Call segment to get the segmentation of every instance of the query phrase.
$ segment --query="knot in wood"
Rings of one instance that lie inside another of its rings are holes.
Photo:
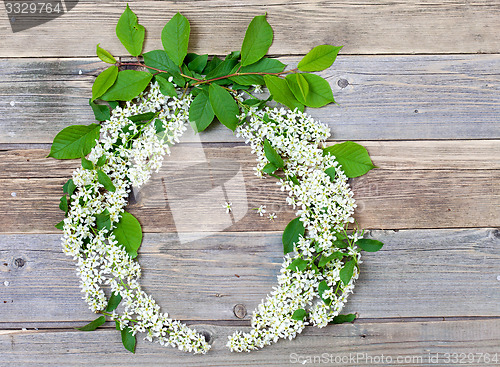
[[[14,267],[18,268],[22,268],[25,264],[25,262],[23,258],[16,258],[13,262]]]
[[[348,80],[341,78],[340,78],[337,83],[340,88],[344,88],[348,86],[349,84]]]
[[[247,311],[245,306],[242,304],[236,304],[233,309],[233,312],[236,317],[240,319],[242,319],[247,315]]]

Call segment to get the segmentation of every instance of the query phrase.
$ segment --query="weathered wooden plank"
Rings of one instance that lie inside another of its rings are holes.
[[[356,141],[366,147],[372,159],[380,169],[389,170],[475,170],[479,169],[490,170],[500,170],[500,140],[463,140],[455,141],[439,140],[399,141]],[[43,144],[41,148],[32,148],[28,145],[20,145],[13,148],[0,149],[0,179],[13,178],[69,178],[76,167],[80,166],[80,160],[58,160],[47,158],[50,148],[50,144]],[[166,158],[169,162],[185,162],[188,156],[200,156],[202,150],[208,160],[225,159],[229,156],[238,161],[247,165],[255,164],[255,157],[243,143],[236,145],[232,143],[217,143],[191,144],[182,143],[172,147],[172,154]],[[329,145],[335,144],[341,141],[330,141]]]
[[[82,365],[115,366],[135,366],[139,365],[158,366],[286,366],[292,364],[317,364],[351,366],[371,366],[375,365],[394,366],[446,366],[455,365],[452,360],[461,360],[469,366],[498,366],[500,335],[500,319],[487,320],[479,319],[463,321],[444,321],[373,323],[356,322],[352,324],[333,325],[322,329],[308,328],[294,340],[281,341],[258,352],[236,354],[230,352],[225,346],[228,336],[237,328],[229,326],[224,327],[207,324],[198,325],[197,330],[204,331],[210,338],[213,347],[206,356],[192,355],[145,341],[140,338],[135,356],[122,347],[119,334],[116,330],[104,329],[90,333],[72,330],[0,331],[0,347],[2,351],[2,361],[7,365],[26,366],[34,364],[38,366],[78,366]]]
[[[361,318],[436,317],[463,316],[498,316],[500,312],[500,283],[497,278],[500,273],[500,235],[498,229],[475,229],[471,230],[437,230],[371,231],[369,235],[386,243],[379,253],[365,253],[361,267],[361,275],[354,293],[347,304],[346,312],[358,312]],[[237,320],[232,310],[237,303],[243,305],[250,314],[275,284],[282,259],[281,232],[250,232],[246,233],[192,233],[179,237],[174,234],[146,234],[140,252],[139,260],[143,269],[142,284],[172,317],[187,320]],[[0,324],[30,323],[31,327],[52,322],[54,327],[71,322],[76,326],[94,318],[81,298],[73,260],[62,253],[59,235],[0,235]]]
[[[340,56],[332,68],[322,74],[331,84],[338,104],[308,111],[311,115],[330,126],[334,138],[346,140],[435,139],[459,139],[500,138],[498,119],[500,112],[500,100],[498,92],[500,88],[500,55],[449,55],[445,56]],[[94,77],[106,65],[93,59],[0,59],[0,143],[50,143],[58,131],[71,124],[88,124],[94,120],[88,102]],[[199,135],[203,141],[240,141],[228,130],[218,124]],[[297,57],[281,59],[292,66],[299,61]],[[186,134],[184,141],[193,141],[193,134]]]
[[[498,141],[428,142],[419,147],[419,142],[368,142],[369,149],[375,151],[374,161],[380,168],[352,181],[353,189],[358,206],[356,217],[362,227],[387,229],[426,228],[492,227],[500,225],[500,192],[496,183],[500,177],[498,166]],[[285,193],[281,192],[273,179],[258,179],[253,170],[255,162],[247,146],[185,144],[174,147],[172,156],[165,162],[161,171],[144,187],[135,191],[128,210],[140,219],[146,232],[191,232],[193,218],[197,218],[197,231],[214,231],[281,230],[294,215],[293,209],[285,204]],[[0,168],[4,168],[0,188],[0,220],[3,224],[0,233],[23,233],[28,232],[54,233],[58,231],[52,226],[63,218],[58,208],[62,184],[70,177],[71,171],[79,163],[43,159],[46,150],[31,151],[15,151],[3,153]],[[278,213],[278,219],[272,223],[265,217],[259,217],[253,209],[262,204],[267,205],[267,211]],[[222,204],[226,201],[233,202],[233,216],[226,214]],[[484,169],[489,166],[496,169]]]
[[[448,0],[433,3],[408,1],[364,1],[344,0],[333,3],[317,1],[309,2],[278,1],[272,4],[259,0],[247,1],[244,5],[226,0],[204,1],[135,1],[132,7],[147,30],[146,50],[161,48],[160,36],[161,30],[169,18],[180,10],[191,22],[191,35],[190,50],[195,52],[223,54],[240,48],[246,27],[253,16],[265,13],[274,29],[275,40],[270,50],[271,54],[304,54],[315,45],[324,43],[345,45],[345,52],[357,54],[412,53],[492,53],[500,51],[500,40],[495,35],[500,32],[498,17],[500,10],[499,3],[485,0],[474,0],[463,2]],[[95,45],[100,42],[115,55],[126,53],[115,36],[115,25],[125,6],[123,1],[94,1],[82,1],[70,12],[52,21],[31,29],[12,34],[7,16],[0,19],[0,57],[67,56],[95,56]]]

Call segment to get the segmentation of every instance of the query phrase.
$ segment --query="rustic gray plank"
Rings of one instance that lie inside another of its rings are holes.
[[[26,366],[34,364],[38,366],[78,366],[82,365],[115,366],[135,366],[139,365],[158,366],[286,366],[292,364],[317,364],[351,366],[372,366],[378,362],[385,366],[444,366],[457,365],[452,363],[453,353],[457,353],[456,358],[469,366],[497,366],[500,340],[500,319],[488,320],[480,320],[371,323],[356,322],[352,324],[332,325],[322,329],[308,328],[294,340],[281,341],[260,351],[236,354],[228,351],[224,346],[228,335],[237,328],[229,326],[222,327],[209,324],[201,324],[196,327],[210,337],[212,348],[206,356],[192,355],[145,341],[140,338],[135,355],[124,350],[117,330],[104,329],[89,333],[66,330],[30,330],[26,331],[12,330],[0,331],[0,347],[2,351],[2,361],[7,365]]]
[[[357,140],[357,142],[367,148],[371,158],[381,170],[475,170],[479,169],[490,170],[500,170],[500,140],[430,140],[408,141],[363,141]],[[80,160],[58,160],[46,157],[50,150],[50,144],[42,144],[34,149],[28,144],[20,144],[12,147],[8,145],[0,146],[0,179],[13,178],[68,178],[76,168],[81,165]],[[241,143],[215,143],[193,144],[181,143],[172,147],[172,154],[165,159],[169,162],[185,162],[188,156],[199,156],[203,152],[208,160],[226,159],[230,156],[242,163],[250,165],[255,164],[255,156],[251,154],[250,149]],[[327,145],[333,145],[342,141],[330,141]]]
[[[334,66],[322,74],[332,86],[336,100],[339,104],[317,109],[309,109],[308,113],[331,127],[333,138],[345,140],[438,139],[487,139],[500,138],[498,119],[500,112],[500,76],[500,55],[389,56],[350,56],[340,55]],[[0,143],[50,143],[58,131],[71,124],[88,124],[94,120],[88,102],[94,77],[106,65],[93,59],[0,59]],[[202,141],[222,142],[227,141],[240,141],[219,124],[199,135]],[[286,63],[293,65],[300,59],[295,57],[282,59]],[[187,133],[183,141],[193,141],[192,133]]]
[[[379,253],[366,253],[361,268],[361,276],[345,311],[358,313],[361,318],[437,317],[462,316],[500,316],[500,283],[497,278],[500,274],[500,234],[498,229],[472,229],[468,230],[433,230],[371,231],[370,236],[386,243]],[[146,234],[140,252],[139,260],[143,269],[142,284],[172,317],[187,320],[238,320],[232,310],[237,303],[243,305],[250,314],[275,283],[282,259],[281,232],[248,232],[244,233],[185,234],[182,238],[174,234]],[[81,297],[72,259],[62,254],[59,235],[0,235],[0,326],[35,327],[51,322],[52,327],[72,325],[77,326],[95,317],[86,307]]]
[[[145,51],[161,47],[160,34],[165,22],[179,10],[192,22],[190,51],[222,54],[240,48],[246,27],[253,16],[266,13],[275,33],[274,43],[270,50],[270,54],[305,54],[315,45],[324,43],[345,45],[345,52],[357,54],[410,53],[492,53],[500,51],[500,40],[496,36],[500,31],[498,20],[500,9],[498,2],[483,0],[474,0],[463,2],[448,0],[433,3],[408,1],[396,1],[344,0],[333,3],[317,1],[298,2],[282,1],[270,3],[258,0],[247,1],[243,4],[224,0],[194,1],[135,1],[131,6],[148,32]],[[80,2],[68,13],[52,21],[31,29],[13,34],[6,16],[0,18],[0,57],[83,56],[94,56],[96,43],[100,43],[117,56],[126,52],[115,36],[115,25],[125,6],[125,1],[93,1]]]

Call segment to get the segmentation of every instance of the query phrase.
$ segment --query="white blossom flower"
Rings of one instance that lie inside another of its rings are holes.
[[[230,202],[225,202],[222,206],[226,211],[226,213],[230,213],[232,210],[232,203]]]

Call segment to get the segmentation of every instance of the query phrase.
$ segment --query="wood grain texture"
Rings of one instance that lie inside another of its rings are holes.
[[[161,47],[160,34],[165,23],[179,10],[191,21],[191,35],[190,50],[201,53],[224,54],[240,48],[247,25],[254,16],[267,13],[269,22],[274,28],[274,43],[270,50],[270,54],[304,54],[317,44],[330,44],[345,45],[344,52],[359,54],[400,53],[494,53],[500,51],[500,41],[496,35],[500,32],[499,18],[500,6],[496,1],[474,0],[463,2],[448,0],[438,2],[347,0],[332,2],[316,1],[279,1],[271,3],[263,0],[236,2],[226,0],[184,1],[134,1],[131,7],[138,16],[140,23],[146,27],[148,36],[145,45],[145,51]],[[122,1],[94,1],[79,2],[73,10],[54,20],[34,28],[13,34],[6,16],[0,18],[0,57],[81,56],[95,56],[95,44],[100,43],[116,55],[123,55],[126,51],[115,36],[116,23],[126,4]]]
[[[500,319],[487,320],[459,321],[435,321],[400,323],[368,323],[356,322],[352,324],[332,325],[322,329],[308,328],[293,341],[283,340],[260,351],[249,353],[231,353],[225,346],[228,335],[235,331],[236,327],[205,324],[198,325],[197,329],[210,337],[212,348],[206,356],[196,356],[139,339],[135,356],[123,349],[118,331],[107,328],[92,332],[81,332],[73,330],[29,330],[25,331],[11,330],[0,331],[0,347],[2,351],[2,360],[6,365],[27,366],[66,366],[97,365],[101,367],[116,366],[121,367],[142,365],[155,366],[288,366],[295,364],[302,365],[304,360],[315,364],[351,366],[373,366],[375,361],[385,356],[384,366],[450,366],[450,361],[444,353],[455,353],[466,362],[469,352],[475,358],[466,366],[480,366],[499,365],[491,360],[487,365],[479,355],[488,353],[491,359],[497,352],[500,341]]]
[[[498,157],[498,141],[486,141],[452,142],[429,141],[419,147],[418,142],[392,142],[368,142],[369,151],[375,150],[374,162],[379,168],[351,181],[358,207],[355,216],[362,228],[388,229],[425,228],[494,227],[500,225],[500,194],[497,183],[500,176]],[[280,191],[274,178],[258,179],[253,170],[255,163],[248,146],[232,146],[228,144],[182,144],[174,147],[172,155],[165,161],[161,171],[152,178],[150,182],[139,190],[134,190],[128,210],[140,219],[144,232],[191,232],[194,220],[198,231],[259,231],[282,230],[294,216],[294,210],[285,203],[286,194]],[[53,226],[63,218],[58,206],[63,184],[70,178],[72,169],[78,167],[78,162],[44,159],[47,150],[15,150],[2,153],[0,167],[3,173],[0,179],[0,233],[58,233]],[[277,221],[271,222],[265,217],[259,217],[253,209],[267,204],[267,210],[278,214]],[[229,200],[233,205],[233,216],[226,214],[222,204]],[[435,159],[435,154],[441,154],[442,159]],[[454,156],[460,158],[451,163]]]
[[[341,55],[332,67],[321,74],[330,82],[338,105],[330,105],[320,109],[308,109],[309,114],[330,126],[333,138],[348,140],[435,139],[500,139],[498,120],[500,113],[500,76],[500,55],[391,56],[347,56]],[[95,76],[106,66],[95,59],[6,59],[0,60],[0,143],[50,143],[61,129],[72,124],[88,124],[94,121],[88,101]],[[203,141],[219,142],[240,141],[227,129],[217,124],[200,135]],[[300,58],[288,57],[281,60],[293,66]],[[183,141],[194,141],[193,133],[186,133]]]
[[[349,299],[345,312],[357,312],[361,318],[440,317],[463,316],[500,316],[500,282],[496,279],[500,272],[500,234],[498,229],[472,229],[468,230],[436,230],[370,231],[369,236],[385,243],[381,252],[364,254],[360,277],[354,293]],[[189,233],[181,238],[174,234],[146,234],[138,258],[143,270],[142,285],[172,317],[185,320],[238,320],[233,313],[235,304],[242,304],[249,311],[246,320],[275,283],[282,260],[281,232],[248,232],[244,233]],[[73,260],[62,253],[59,235],[0,235],[0,326],[28,323],[33,327],[52,323],[50,327],[79,325],[95,318],[82,300]]]

